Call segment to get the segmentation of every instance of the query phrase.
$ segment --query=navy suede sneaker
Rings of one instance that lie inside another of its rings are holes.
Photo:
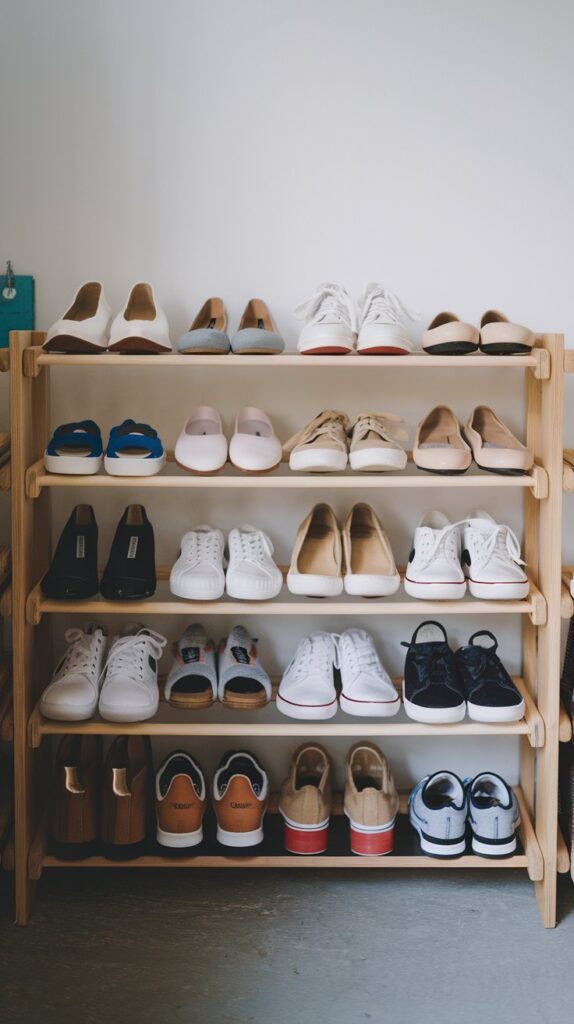
[[[455,654],[460,673],[463,679],[467,698],[467,709],[469,717],[478,722],[505,722],[518,721],[524,716],[525,706],[523,698],[496,653],[498,645],[496,638],[490,631],[482,630],[473,634],[466,645],[462,646]]]
[[[422,723],[443,724],[458,722],[465,717],[466,705],[464,687],[455,656],[448,644],[446,631],[442,625],[433,621],[425,621],[417,627],[410,642],[402,642],[408,649],[405,661],[403,689],[403,699],[405,710],[409,718]]]

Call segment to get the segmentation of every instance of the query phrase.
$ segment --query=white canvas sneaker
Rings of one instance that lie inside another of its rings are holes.
[[[109,350],[121,353],[143,354],[172,353],[167,317],[156,299],[153,286],[143,281],[132,287],[128,300],[122,310],[113,320],[110,331]]]
[[[402,418],[393,414],[383,412],[381,413],[363,413],[358,416],[349,432],[350,439],[349,460],[351,468],[356,471],[369,472],[380,472],[405,469],[407,462],[407,453],[397,441],[406,439],[408,435]]]
[[[46,351],[72,354],[105,351],[108,346],[108,333],[111,321],[111,309],[105,298],[102,284],[98,282],[87,282],[80,287],[70,307],[50,328],[42,347]]]
[[[222,532],[207,525],[202,524],[184,534],[182,538],[180,555],[171,570],[169,586],[172,594],[186,599],[207,601],[216,600],[223,595],[225,588],[225,575],[223,566],[224,540]]]
[[[316,632],[300,641],[294,657],[283,673],[276,699],[276,705],[279,711],[289,717],[301,720],[323,720],[332,718],[337,712],[337,696],[334,680],[334,669],[339,666],[339,652],[337,640],[329,632]]]
[[[255,407],[244,407],[236,416],[235,429],[229,445],[229,456],[232,464],[243,471],[252,473],[265,472],[273,469],[281,463],[282,455],[282,446],[275,433],[271,421],[265,412]]]
[[[400,698],[392,682],[377,653],[373,639],[364,629],[350,628],[342,634],[339,641],[340,667],[342,690],[339,700],[341,709],[348,714],[364,717],[389,717],[394,715],[400,710]]]
[[[349,420],[345,413],[325,409],[287,441],[283,447],[283,452],[289,455],[289,467],[294,472],[340,472],[346,469],[348,458],[348,447],[347,432],[349,428]]]
[[[413,352],[413,345],[404,322],[404,316],[416,322],[421,319],[421,314],[405,304],[391,291],[376,283],[371,283],[367,288],[360,304],[360,319],[357,352],[361,354],[404,355]]]
[[[102,718],[116,722],[135,722],[149,719],[157,712],[159,700],[158,677],[158,663],[167,640],[160,634],[136,624],[128,624],[113,641],[103,673],[103,681],[99,702],[99,711]]]
[[[226,578],[226,591],[229,596],[237,599],[258,601],[269,600],[279,595],[283,585],[283,575],[273,560],[273,546],[270,539],[264,532],[247,524],[230,531],[228,539],[228,566]]]
[[[52,680],[42,695],[40,707],[42,713],[46,718],[64,721],[79,721],[91,718],[96,712],[99,696],[101,671],[106,645],[106,635],[102,626],[90,626],[85,631],[75,628],[68,629],[64,634],[68,647],[66,652],[55,669]]]
[[[224,434],[220,414],[215,408],[207,406],[196,407],[185,423],[176,442],[174,454],[176,462],[184,468],[197,473],[216,473],[225,467],[228,454],[228,443]]]
[[[484,510],[476,510],[470,514],[464,525],[462,563],[468,580],[470,593],[477,598],[496,600],[520,600],[528,597],[529,581],[522,567],[524,563],[520,555],[520,545],[515,533],[508,526],[499,524]]]
[[[302,329],[297,346],[300,353],[309,355],[326,354],[346,354],[354,350],[356,339],[356,311],[353,301],[343,287],[335,283],[328,282],[318,286],[315,294],[295,308],[296,318],[306,321]]]
[[[405,592],[412,597],[423,599],[455,600],[463,597],[466,590],[465,575],[461,565],[461,548],[460,523],[451,523],[441,511],[428,511],[423,517],[419,525],[415,530],[413,544],[405,574],[404,583]]]

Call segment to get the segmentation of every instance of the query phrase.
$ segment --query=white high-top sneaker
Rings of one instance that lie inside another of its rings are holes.
[[[157,712],[159,700],[158,677],[158,663],[167,640],[160,634],[136,624],[127,624],[119,635],[115,637],[109,652],[103,674],[103,681],[99,703],[99,712],[103,719],[116,722],[134,722],[146,720]]]
[[[404,322],[404,316],[414,321],[422,319],[420,313],[404,304],[393,292],[376,283],[371,283],[367,288],[360,304],[361,308],[357,352],[361,354],[405,355],[413,352],[413,345]]]
[[[464,525],[462,562],[469,584],[470,593],[477,598],[496,600],[519,600],[528,597],[529,581],[522,567],[524,563],[520,555],[520,545],[515,533],[508,526],[499,524],[484,510],[476,510],[470,514]]]
[[[89,626],[85,631],[74,628],[66,630],[65,639],[69,646],[56,668],[51,681],[41,697],[41,712],[46,718],[64,721],[79,721],[91,718],[95,714],[98,704],[102,664],[106,646],[106,635],[102,626]]]
[[[294,657],[283,673],[276,699],[276,705],[279,711],[291,718],[306,720],[322,720],[332,718],[337,713],[337,696],[334,680],[334,669],[339,666],[339,650],[337,638],[327,632],[316,632],[300,641]]]
[[[222,532],[207,525],[199,525],[182,536],[180,555],[172,568],[170,575],[170,590],[173,595],[187,599],[208,601],[215,600],[223,595],[225,587],[225,575],[223,566],[224,540]]]
[[[226,591],[229,596],[237,599],[258,601],[271,599],[279,595],[283,585],[283,575],[273,560],[273,546],[268,536],[262,531],[247,525],[230,531],[228,539],[228,566],[226,578]]]
[[[460,523],[451,523],[441,511],[428,511],[423,517],[419,525],[415,530],[413,544],[405,574],[404,582],[405,592],[410,596],[422,599],[438,599],[451,600],[463,598],[466,590],[466,580],[461,564],[460,554],[461,550]]]
[[[346,290],[336,283],[328,282],[318,286],[314,295],[295,308],[295,317],[306,321],[301,331],[297,347],[300,353],[309,355],[346,354],[354,350],[356,339],[356,312],[354,304]]]
[[[342,692],[339,699],[341,709],[351,715],[367,717],[389,717],[394,715],[400,710],[400,699],[387,671],[384,667],[375,648],[373,639],[364,629],[352,628],[347,630],[341,635],[339,643]]]

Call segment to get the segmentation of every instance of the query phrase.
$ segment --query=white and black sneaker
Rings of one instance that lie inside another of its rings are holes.
[[[468,817],[472,832],[472,849],[475,854],[487,857],[503,857],[512,855],[516,850],[516,830],[520,822],[519,808],[514,794],[504,779],[494,773],[484,772],[474,778],[468,787]]]
[[[415,530],[413,543],[404,579],[405,592],[410,596],[425,600],[453,600],[462,598],[466,590],[465,574],[461,565],[461,548],[460,523],[451,523],[442,511],[427,511],[423,517],[419,525]]]
[[[408,649],[405,661],[403,688],[403,702],[408,717],[418,722],[430,724],[448,724],[460,721],[465,718],[466,702],[463,682],[455,656],[448,644],[446,631],[440,623],[426,620],[417,627],[410,642],[402,642]]]
[[[522,567],[524,563],[521,557],[519,541],[512,529],[506,525],[498,524],[486,511],[478,510],[472,512],[464,523],[463,538],[462,564],[468,580],[470,593],[477,598],[492,600],[521,600],[527,598],[529,591],[529,581]]]
[[[498,644],[496,638],[490,631],[482,630],[473,634],[466,645],[460,647],[456,654],[456,659],[465,688],[468,714],[471,719],[481,722],[505,722],[518,721],[523,718],[525,711],[525,702],[497,654]]]
[[[85,631],[75,628],[68,629],[64,635],[69,647],[55,669],[52,680],[42,695],[40,706],[41,712],[46,718],[63,721],[81,721],[91,718],[97,710],[100,687],[100,678],[107,640],[105,630],[100,625],[89,625]]]
[[[135,722],[149,719],[157,712],[159,700],[158,677],[158,665],[166,640],[163,636],[138,624],[128,624],[114,640],[110,649],[103,674],[103,681],[99,703],[99,712],[103,719],[115,722]]]

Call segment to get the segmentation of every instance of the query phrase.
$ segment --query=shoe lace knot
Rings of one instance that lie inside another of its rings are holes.
[[[299,319],[318,323],[330,318],[343,323],[354,331],[356,330],[356,312],[351,298],[342,286],[332,281],[319,285],[315,293],[296,307],[293,314]]]
[[[403,302],[394,292],[374,283],[368,286],[363,297],[361,318],[363,323],[372,323],[401,324],[402,317],[406,316],[413,321],[419,321],[422,315],[419,311]]]
[[[167,642],[165,637],[153,630],[142,629],[136,634],[117,638],[114,642],[108,656],[102,675],[107,673],[111,676],[119,674],[135,683],[143,679],[146,661],[150,657],[158,661]]]
[[[390,413],[382,412],[380,413],[365,413],[358,416],[354,425],[349,431],[349,436],[353,436],[354,440],[360,440],[372,432],[379,435],[382,439],[391,443],[406,440],[408,435],[405,424],[405,420],[401,417]]]

